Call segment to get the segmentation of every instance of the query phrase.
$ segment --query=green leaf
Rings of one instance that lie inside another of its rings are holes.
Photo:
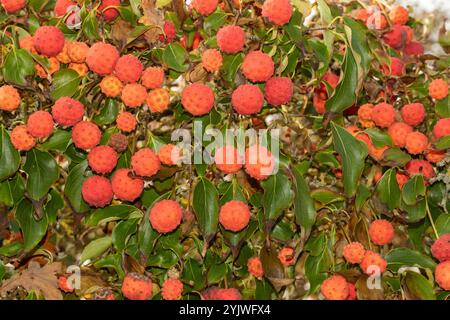
[[[189,67],[187,63],[185,63],[187,57],[187,53],[185,49],[178,43],[173,43],[165,47],[163,52],[162,59],[165,64],[170,68],[174,70],[179,72],[183,72],[187,71],[188,67]]]
[[[436,219],[435,223],[436,229],[439,235],[443,235],[449,233],[450,233],[450,214],[444,213],[443,213]]]
[[[343,175],[344,189],[348,197],[349,196],[353,196],[355,193],[363,171],[365,163],[365,159],[368,154],[367,146],[361,141],[356,138],[344,128],[332,122],[331,124],[333,141],[335,149],[341,157],[343,165]]]
[[[448,94],[447,97],[441,100],[436,101],[435,106],[436,113],[437,113],[439,117],[446,118],[450,117],[450,97]]]
[[[204,28],[209,34],[212,31],[218,30],[222,25],[224,25],[228,16],[225,12],[218,10],[208,16],[204,19]]]
[[[195,260],[191,258],[190,258],[186,260],[183,270],[182,276],[182,280],[192,284],[193,285],[193,289],[196,290],[202,289],[205,285],[206,281],[206,279],[203,275],[202,265],[198,262]]]
[[[378,183],[376,189],[380,199],[383,203],[387,205],[390,210],[392,210],[399,207],[401,198],[401,192],[398,184],[396,178],[396,169],[392,168],[387,170],[382,177]]]
[[[296,223],[302,227],[309,232],[313,226],[315,222],[316,216],[316,212],[313,200],[310,195],[310,191],[309,187],[300,171],[297,166],[293,166],[292,170],[294,181],[293,180],[294,200],[294,211],[296,219]]]
[[[388,263],[388,268],[393,271],[398,271],[399,268],[404,267],[411,267],[416,266],[429,269],[434,270],[436,264],[431,258],[411,249],[405,248],[397,248],[390,251],[385,257],[385,258]]]
[[[276,221],[280,216],[284,210],[288,208],[291,204],[293,199],[294,194],[291,188],[291,182],[285,174],[278,172],[275,176],[274,174],[260,184],[265,191],[262,198],[262,204],[264,208],[265,218],[268,220]]]
[[[326,252],[324,249],[318,256],[308,255],[305,262],[305,274],[310,283],[310,287],[309,292],[312,293],[316,292],[321,284],[327,277],[327,273],[329,265],[329,262],[327,258]]]
[[[436,148],[439,150],[445,150],[450,148],[450,135],[446,136],[445,136],[439,139],[436,144]]]
[[[149,256],[147,260],[147,266],[162,268],[167,269],[171,268],[175,265],[176,265],[179,260],[179,257],[171,250],[160,250],[154,255]]]
[[[20,157],[19,153],[13,146],[10,139],[10,136],[2,125],[0,128],[0,181],[1,181],[15,173],[18,169],[20,164]]]
[[[3,77],[6,82],[21,85],[27,85],[27,77],[34,75],[35,71],[35,64],[32,56],[24,49],[18,49],[14,47],[7,55],[4,62],[3,71]]]
[[[234,55],[230,55],[224,54],[223,57],[223,65],[222,67],[223,77],[226,81],[230,82],[234,82],[236,75],[237,72],[243,61],[244,57],[243,53],[239,53]]]
[[[85,202],[82,197],[81,191],[83,182],[84,182],[85,178],[84,174],[88,166],[86,159],[72,168],[68,175],[65,186],[64,191],[66,198],[69,200],[75,211],[80,212],[88,211],[89,207]]]
[[[94,212],[85,219],[85,223],[91,226],[95,226],[99,224],[117,220],[135,218],[142,218],[143,214],[139,209],[134,206],[130,205],[125,205],[113,205],[103,208],[95,210]]]
[[[420,274],[415,272],[407,272],[405,279],[404,278],[405,283],[409,290],[408,293],[412,295],[411,299],[431,300],[435,300],[436,296],[434,291],[432,282],[428,280]]]
[[[27,199],[23,199],[19,204],[15,213],[16,219],[22,231],[24,241],[23,242],[23,248],[25,251],[29,251],[35,247],[43,238],[47,231],[47,227],[48,223],[45,214],[44,217],[38,221],[35,220],[34,215],[34,208],[31,202]]]
[[[378,128],[373,127],[365,130],[365,131],[369,136],[375,147],[380,148],[384,146],[392,146],[392,141],[391,137],[387,134],[387,132],[379,130]]]
[[[71,69],[62,69],[54,74],[53,78],[52,87],[52,91],[50,94],[53,100],[56,100],[64,96],[71,97],[76,93],[79,87],[81,80],[81,78],[77,72]]]
[[[130,236],[136,232],[139,219],[128,219],[130,220],[125,220],[118,223],[114,228],[112,234],[112,241],[114,246],[118,251],[122,251],[126,248],[127,242]]]
[[[193,208],[198,222],[204,236],[207,241],[212,238],[217,231],[218,223],[218,214],[219,210],[218,197],[218,192],[213,183],[206,179],[202,177],[198,182],[194,188],[193,195]]]
[[[118,254],[112,254],[105,257],[95,262],[94,265],[95,268],[113,268],[117,273],[120,279],[122,279],[125,275],[125,273],[122,267],[122,255],[117,253]]]
[[[316,189],[311,192],[311,196],[314,200],[319,202],[324,205],[328,205],[332,203],[344,201],[345,197],[341,194],[324,188],[319,188],[321,189]]]
[[[92,241],[86,246],[84,248],[82,252],[81,257],[80,259],[82,263],[87,260],[96,258],[102,254],[111,247],[112,242],[112,238],[109,236],[104,236],[106,237],[99,238]]]
[[[103,106],[102,106],[99,114],[95,116],[93,120],[96,124],[101,125],[105,125],[113,123],[116,119],[119,111],[119,105],[117,100],[113,99],[107,99]]]
[[[408,213],[407,217],[409,223],[414,222],[416,222],[422,220],[426,215],[426,199],[422,199],[416,203],[412,204],[414,205],[409,205],[404,202],[402,202],[401,208],[407,212]]]
[[[407,183],[403,186],[402,193],[403,201],[408,205],[412,205],[416,204],[417,201],[419,196],[425,196],[426,189],[424,180],[422,175],[416,175],[407,181]]]
[[[357,190],[355,202],[355,207],[356,205],[357,210],[361,210],[362,207],[366,201],[369,197],[371,193],[369,189],[366,185],[360,184]]]
[[[57,129],[48,140],[45,141],[41,146],[42,149],[47,151],[49,150],[56,151],[65,152],[71,142],[71,132],[65,130],[59,129]]]
[[[51,189],[50,193],[49,194],[49,202],[48,200],[44,207],[44,211],[47,217],[49,225],[50,224],[52,224],[56,222],[57,216],[58,211],[64,208],[64,201],[60,194],[54,189]]]
[[[25,189],[24,183],[22,178],[20,174],[18,174],[10,180],[7,180],[1,183],[0,184],[0,202],[7,206],[11,207],[18,203],[23,197]]]
[[[42,151],[35,149],[28,152],[26,161],[23,167],[24,171],[28,174],[27,184],[26,188],[29,196],[36,200],[38,200],[45,196],[49,189],[58,178],[59,176],[59,169],[54,157],[47,152]]]
[[[228,271],[227,264],[223,263],[219,264],[213,264],[210,268],[207,273],[207,276],[208,284],[220,283],[219,282],[226,277]]]
[[[302,15],[298,10],[294,10],[292,16],[290,20],[287,24],[283,26],[283,28],[287,33],[292,41],[297,42],[301,41],[303,39],[302,28],[303,24],[302,23]]]
[[[89,12],[88,13],[84,6],[83,8],[80,14],[81,14],[83,20],[82,21],[82,31],[87,38],[91,40],[95,40],[99,38],[99,27],[98,23],[97,10],[89,10]]]
[[[17,255],[23,248],[23,244],[20,242],[14,242],[7,245],[0,247],[0,256],[12,257],[13,256]]]
[[[388,148],[383,154],[383,164],[394,167],[398,166],[403,167],[405,164],[411,160],[411,156],[398,148]]]
[[[344,21],[345,25],[351,29],[351,38],[350,45],[353,50],[359,55],[360,62],[363,68],[364,74],[366,74],[369,70],[369,66],[372,59],[367,41],[367,29],[365,28],[359,23],[352,19],[348,17],[344,17]]]
[[[264,278],[261,280],[256,280],[256,284],[255,299],[258,300],[270,300],[272,297],[272,293],[274,293],[275,292],[270,282]]]

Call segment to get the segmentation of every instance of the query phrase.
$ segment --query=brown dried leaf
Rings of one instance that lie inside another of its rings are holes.
[[[55,262],[48,264],[41,268],[39,264],[33,261],[28,264],[28,268],[22,271],[10,279],[5,281],[0,289],[1,294],[17,289],[17,287],[24,287],[28,292],[35,291],[43,295],[46,300],[62,300],[62,295],[58,287],[58,279],[56,274],[63,272],[63,264],[60,262]]]
[[[121,19],[120,19],[115,23],[114,23],[111,29],[111,37],[118,43],[119,43],[120,48],[124,48],[126,45],[131,34],[133,30],[133,28],[130,23],[127,22]]]
[[[186,76],[186,80],[192,82],[197,82],[202,80],[206,78],[208,74],[206,70],[203,67],[202,63],[198,63]]]
[[[365,275],[361,275],[361,276],[355,284],[355,288],[356,286],[358,300],[383,300],[384,298],[384,293],[383,289],[369,289],[367,286],[367,282],[368,276],[364,274]]]
[[[149,44],[157,42],[159,40],[159,36],[164,33],[163,29],[165,21],[163,11],[157,9],[155,5],[156,1],[154,0],[141,0],[141,6],[143,10],[143,16],[139,19],[139,23],[152,27],[144,34],[144,36]]]
[[[80,289],[76,290],[76,295],[81,296],[94,292],[100,288],[107,287],[108,283],[98,274],[90,271],[85,271],[81,273],[80,284]]]

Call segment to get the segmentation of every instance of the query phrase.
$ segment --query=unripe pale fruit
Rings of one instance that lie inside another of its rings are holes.
[[[149,91],[146,100],[147,105],[151,112],[162,112],[168,109],[170,104],[170,95],[168,90],[164,88],[157,88]]]
[[[120,95],[122,91],[123,87],[123,83],[116,76],[112,75],[107,75],[109,76],[104,77],[100,83],[100,87],[102,92],[103,93],[108,97],[116,97]]]
[[[89,46],[86,43],[82,42],[70,42],[67,49],[67,53],[73,63],[84,63],[86,59],[87,54],[89,50]]]
[[[149,216],[150,222],[153,228],[160,233],[168,233],[174,230],[180,225],[183,215],[181,206],[177,202],[173,200],[161,200],[153,205],[152,209],[150,211]]]

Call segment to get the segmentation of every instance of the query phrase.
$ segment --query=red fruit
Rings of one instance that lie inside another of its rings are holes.
[[[152,283],[151,279],[143,275],[136,273],[132,272],[127,274],[124,278],[121,290],[123,294],[127,299],[134,300],[147,300],[151,298],[153,290]]]
[[[262,16],[267,18],[271,22],[278,26],[283,26],[284,24],[288,23],[291,18],[293,10],[290,0],[265,0],[265,1],[262,7]]]
[[[236,200],[232,200],[225,203],[220,209],[219,216],[219,220],[223,227],[227,230],[235,232],[241,231],[243,229],[247,226],[250,220],[251,213],[249,208],[244,202]]]
[[[126,150],[128,146],[128,139],[125,135],[118,133],[111,135],[108,141],[108,145],[112,147],[116,152],[122,152]]]
[[[419,56],[423,55],[424,51],[424,49],[423,45],[419,42],[411,41],[410,43],[406,44],[403,51],[405,55],[412,56]]]
[[[337,86],[337,83],[338,85],[340,79],[339,76],[334,73],[330,71],[329,71],[323,76],[322,81],[323,81],[327,82],[334,90]],[[322,82],[320,87],[321,89],[326,91],[327,89],[326,87]]]
[[[166,20],[163,27],[165,35],[166,41],[169,43],[173,42],[176,36],[176,29],[174,24],[173,23],[173,22]],[[161,41],[165,40],[164,39],[160,40]]]
[[[400,189],[402,189],[405,183],[408,182],[409,178],[406,174],[398,173],[396,173],[396,180],[398,184]]]
[[[113,193],[110,181],[106,178],[101,176],[91,176],[84,181],[81,192],[84,200],[91,206],[98,207],[103,207],[109,204],[113,197]]]
[[[429,85],[429,96],[437,100],[441,100],[447,97],[448,93],[448,85],[446,81],[442,79],[434,79]]]
[[[236,148],[232,146],[224,146],[217,149],[215,153],[214,160],[217,168],[221,171],[227,174],[232,174],[238,172],[242,168],[243,160],[241,156]]]
[[[14,13],[19,11],[24,8],[26,4],[26,0],[1,0],[1,3],[3,7],[7,13]]]
[[[406,142],[406,138],[409,133],[413,132],[413,128],[409,125],[405,123],[401,122],[394,122],[388,129],[388,133],[392,140],[395,146],[402,147],[400,148],[405,147]]]
[[[60,125],[65,127],[69,127],[76,124],[82,120],[84,115],[84,105],[80,102],[69,97],[62,97],[57,99],[55,103],[52,108],[52,115],[54,120]]]
[[[118,158],[117,152],[110,146],[103,145],[101,146],[94,147],[87,157],[89,165],[94,172],[101,174],[110,173],[115,168],[117,164]]]
[[[368,17],[366,24],[369,29],[380,30],[385,29],[387,25],[387,21],[385,17],[381,12],[377,11]]]
[[[87,54],[89,50],[89,46],[86,43],[82,42],[69,42],[67,46],[67,53],[72,62],[77,63],[84,63],[86,59]]]
[[[293,248],[289,247],[285,247],[281,249],[278,254],[278,258],[283,265],[286,266],[290,266],[294,264],[295,262],[294,257],[295,259],[295,253]]]
[[[264,97],[261,91],[258,86],[249,84],[242,84],[233,91],[232,96],[231,102],[234,110],[240,114],[246,115],[250,114],[257,113],[261,110],[264,102]]]
[[[259,180],[263,180],[269,177],[273,173],[275,166],[275,159],[271,152],[266,148],[257,144],[247,147],[245,154],[245,169],[248,174],[255,179]]]
[[[72,132],[72,139],[76,147],[84,150],[88,150],[93,148],[99,144],[101,137],[101,132],[97,125],[89,121],[80,121],[73,127]]]
[[[390,66],[386,65],[381,65],[381,69],[384,74],[388,76],[402,76],[405,72],[405,67],[403,61],[399,59],[394,57],[390,57]]]
[[[437,163],[445,159],[446,155],[446,154],[445,150],[437,150],[429,149],[425,151],[425,156],[428,161],[432,163]]]
[[[73,289],[71,285],[68,281],[68,278],[65,276],[60,276],[58,279],[58,287],[64,292],[69,293],[74,291],[74,287]]]
[[[12,111],[17,109],[20,105],[21,101],[21,98],[19,93],[16,88],[10,85],[4,85],[0,87],[0,110],[8,111]]]
[[[155,88],[157,89],[150,90],[147,96],[146,101],[147,105],[151,112],[162,112],[168,109],[170,104],[170,94],[168,90],[164,88]]]
[[[445,290],[450,290],[450,261],[446,261],[438,264],[435,269],[435,277],[436,281],[441,288]]]
[[[177,300],[181,298],[183,289],[183,284],[179,279],[171,278],[173,279],[168,279],[164,281],[161,291],[162,296],[164,300]]]
[[[241,67],[242,71],[246,78],[253,82],[264,82],[270,79],[274,72],[274,62],[270,56],[260,51],[253,51],[245,56],[243,63]]]
[[[426,113],[424,106],[420,103],[411,103],[413,104],[408,104],[402,107],[401,111],[401,115],[405,123],[411,125],[411,126],[415,126],[419,124],[424,120]]]
[[[46,78],[56,72],[60,69],[60,64],[56,57],[50,57],[49,59],[48,57],[49,67],[48,69],[44,69],[40,64],[36,64],[35,67],[37,76],[41,78]]]
[[[357,112],[359,121],[362,125],[364,127],[372,127],[374,124],[372,120],[372,115],[373,105],[369,103],[367,104],[365,104],[359,107]]]
[[[178,164],[179,161],[181,156],[181,150],[176,146],[172,144],[167,144],[163,146],[158,150],[157,155],[159,159],[162,164],[170,166]]]
[[[217,293],[216,300],[241,300],[242,298],[242,297],[238,290],[234,288],[228,288],[226,289],[219,289]]]
[[[113,8],[110,6],[120,6],[120,0],[101,0],[101,3],[99,7],[98,6],[98,11],[101,12],[103,19],[108,22],[112,21],[119,15],[119,11],[117,9]]]
[[[389,13],[389,17],[392,23],[393,24],[405,25],[409,18],[409,13],[407,9],[402,6],[399,5],[395,7]]]
[[[356,19],[364,22],[365,24],[371,13],[368,9],[362,8],[353,11],[353,15],[355,18]]]
[[[134,115],[129,112],[120,112],[117,117],[116,121],[117,127],[120,130],[124,132],[131,132],[135,130],[137,122],[135,117],[134,116]]]
[[[123,102],[127,107],[134,108],[140,107],[145,101],[147,97],[147,92],[145,87],[140,84],[134,83],[130,84],[128,84],[123,87],[121,95],[121,98]]]
[[[214,49],[208,49],[203,52],[202,57],[202,62],[203,66],[207,71],[211,72],[215,72],[219,70],[222,65],[223,61],[222,55],[221,54],[218,50]]]
[[[216,36],[217,40],[217,45],[221,51],[230,54],[234,54],[243,50],[245,43],[245,32],[241,27],[237,26],[226,26],[219,29]]]
[[[409,133],[406,138],[406,142],[405,146],[407,150],[410,154],[420,154],[424,152],[427,148],[428,144],[428,139],[423,133],[416,131]]]
[[[182,219],[183,214],[181,206],[176,201],[172,200],[162,200],[155,203],[152,208],[149,214],[150,223],[154,229],[160,233],[167,233],[171,232],[177,228],[180,224]]]
[[[196,82],[184,88],[182,93],[181,102],[185,110],[195,116],[203,115],[209,113],[212,108],[213,108],[215,99],[214,94],[211,88],[203,84]]]
[[[218,0],[193,0],[192,3],[193,8],[200,14],[204,16],[207,16],[214,12],[218,4]]]
[[[376,105],[375,105],[372,110],[372,119],[377,126],[386,128],[393,124],[395,121],[395,111],[392,105],[385,103],[380,103]]]
[[[160,67],[147,67],[143,72],[141,78],[141,84],[145,86],[148,89],[155,89],[162,86],[164,83],[165,76],[164,71],[165,70]]]
[[[347,300],[355,300],[357,299],[357,295],[356,288],[354,284],[348,282],[349,292],[349,294]]]
[[[436,139],[437,139],[450,135],[450,118],[445,118],[443,119],[439,119],[436,123],[433,129],[433,134]]]
[[[383,39],[386,44],[393,48],[398,49],[403,47],[411,41],[412,31],[412,30],[407,29],[410,28],[402,25],[394,25],[391,30],[383,35]]]
[[[317,113],[322,114],[324,114],[326,110],[326,99],[323,99],[322,95],[319,93],[315,93],[313,97],[313,105]]]
[[[11,137],[11,142],[16,149],[20,151],[27,151],[31,149],[35,146],[36,142],[36,140],[33,136],[28,133],[26,125],[17,125],[11,132],[10,139]]]
[[[127,83],[134,83],[138,81],[143,71],[143,66],[139,59],[135,56],[131,54],[128,54],[123,56],[118,59],[114,70],[115,74],[122,82]]]
[[[160,169],[160,162],[158,158],[153,151],[149,148],[142,148],[134,154],[131,158],[131,165],[134,171],[137,175],[146,177],[150,177],[157,173]]]
[[[394,229],[392,225],[389,221],[382,219],[381,219],[373,221],[370,225],[369,230],[369,235],[373,243],[377,244],[378,245],[385,245],[391,243],[394,237],[395,233]]]
[[[40,110],[33,113],[29,116],[27,124],[27,130],[29,134],[36,138],[40,138],[42,139],[50,136],[53,131],[54,122],[52,117],[50,113],[45,111]]]
[[[111,180],[113,193],[118,199],[131,202],[140,196],[143,190],[144,186],[144,181],[139,178],[130,178],[131,169],[122,168],[117,170],[116,170]]]
[[[345,278],[339,275],[333,275],[325,280],[321,285],[321,292],[327,300],[346,300],[349,295],[349,289],[348,284]]]
[[[435,176],[435,173],[433,167],[428,161],[422,160],[413,159],[408,162],[405,167],[406,170],[410,176],[421,174],[425,177],[423,178],[429,179]]]
[[[440,238],[435,241],[431,247],[431,252],[433,256],[441,262],[449,261],[450,259],[450,233],[449,233],[442,235]]]
[[[343,255],[346,261],[353,264],[361,263],[364,257],[365,251],[365,250],[362,244],[358,242],[351,242],[344,247],[343,251]]]
[[[86,62],[90,70],[101,75],[107,75],[112,73],[119,58],[119,53],[115,47],[107,43],[97,42],[88,49],[86,57]]]
[[[34,38],[31,36],[24,36],[23,38],[19,39],[19,47],[26,50],[30,53],[35,54],[37,54],[37,52],[34,46]]]
[[[67,12],[68,14],[68,8],[76,5],[76,3],[70,0],[57,0],[55,5],[54,10],[55,16],[59,17],[64,16]]]
[[[293,84],[290,78],[286,77],[272,77],[266,82],[265,87],[265,97],[268,103],[275,106],[286,104],[290,101],[293,93]]]
[[[53,57],[57,55],[62,51],[64,47],[65,41],[64,35],[62,31],[56,27],[52,26],[42,26],[37,29],[33,38],[34,40],[34,46],[37,52],[48,57]]]
[[[384,259],[378,254],[372,251],[368,250],[367,250],[361,263],[360,266],[364,273],[368,275],[372,275],[373,273],[377,273],[377,271],[379,271],[381,275],[386,269],[387,265],[387,261]]]
[[[257,257],[252,257],[248,259],[247,263],[247,267],[250,274],[257,278],[262,278],[264,275],[264,271],[260,258],[256,256]]]
[[[104,77],[100,83],[100,87],[102,92],[103,93],[108,97],[116,97],[120,95],[123,89],[123,84],[116,76],[112,75],[107,75],[109,76]]]

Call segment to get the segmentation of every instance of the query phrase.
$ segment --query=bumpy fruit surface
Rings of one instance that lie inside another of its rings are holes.
[[[290,0],[266,0],[262,7],[262,16],[267,18],[271,22],[278,26],[282,26],[287,23],[288,23],[291,18],[293,10]]]
[[[83,77],[87,74],[89,70],[87,65],[84,63],[78,64],[80,63],[70,63],[68,67],[73,70],[77,72],[79,75],[79,76]]]
[[[40,110],[33,113],[29,116],[27,123],[27,127],[28,133],[30,133],[33,137],[42,139],[50,136],[53,131],[54,123],[53,119],[50,113],[45,111]]]
[[[207,71],[212,72],[218,71],[221,67],[223,62],[223,59],[221,54],[218,50],[214,49],[208,49],[203,52],[202,57],[202,62],[203,66]]]
[[[438,264],[435,269],[435,277],[436,281],[441,288],[445,290],[450,290],[450,261],[446,261]]]
[[[152,283],[151,279],[143,275],[136,273],[132,272],[127,274],[124,278],[121,290],[124,296],[125,297],[130,300],[147,300],[151,298],[153,292]]]
[[[334,275],[327,278],[321,285],[321,292],[327,300],[347,300],[349,293],[349,289],[348,284],[345,278],[339,275]]]
[[[83,119],[85,109],[82,103],[69,97],[60,97],[55,103],[52,107],[52,115],[55,121],[60,125],[69,127],[75,125]]]
[[[406,170],[410,176],[421,174],[427,179],[429,179],[435,176],[435,173],[433,167],[428,161],[424,160],[413,159],[408,162],[405,167]]]
[[[448,94],[448,85],[446,81],[442,79],[435,79],[430,83],[429,88],[429,96],[435,99],[438,100],[444,99]]]
[[[244,202],[236,200],[231,200],[224,204],[221,208],[219,212],[219,220],[222,226],[227,230],[235,232],[241,231],[243,229],[247,226],[250,220],[251,213],[249,208]]]
[[[202,84],[198,83],[194,83],[186,87],[185,87],[182,93],[181,102],[185,110],[195,116],[203,115],[209,113],[212,108],[213,108],[215,99],[214,94],[212,90],[209,86]]]
[[[249,273],[255,277],[260,279],[261,278],[264,276],[264,271],[261,260],[259,257],[250,257],[247,262],[247,266]]]
[[[68,54],[68,48],[71,42],[69,41],[65,41],[65,44],[62,51],[56,55],[56,59],[60,62],[66,64],[70,63],[72,61]],[[34,45],[33,43],[33,47],[34,49]]]
[[[176,28],[173,22],[168,20],[166,20],[163,27],[164,31],[165,37],[166,42],[171,43],[175,39],[176,35]],[[162,41],[165,39],[163,38],[161,41]],[[161,40],[161,36],[162,36],[161,34],[160,38]]]
[[[112,21],[119,15],[119,11],[117,9],[113,8],[109,8],[107,7],[116,6],[120,6],[120,0],[101,0],[101,5],[98,7],[98,11],[101,12],[103,19],[108,22]]]
[[[289,247],[283,247],[279,252],[277,256],[281,263],[285,266],[290,266],[294,264],[295,262],[294,257],[295,259],[295,253],[293,248]]]
[[[382,65],[381,68],[383,73],[388,76],[395,76],[399,77],[403,75],[405,72],[405,66],[402,60],[399,59],[394,57],[390,57],[390,65]]]
[[[253,51],[245,56],[243,63],[241,67],[242,71],[246,78],[253,82],[264,82],[270,79],[274,72],[274,62],[270,56],[260,51]]]
[[[446,154],[445,150],[441,150],[427,149],[425,152],[425,156],[428,161],[432,163],[437,163],[444,160],[446,156]]]
[[[403,120],[406,124],[413,126],[420,125],[418,124],[422,123],[425,117],[426,113],[425,109],[422,103],[410,103],[412,104],[407,104],[402,107],[400,112]]]
[[[28,133],[26,125],[17,125],[11,132],[10,139],[11,137],[11,142],[16,149],[22,151],[27,151],[31,149],[35,146],[36,142],[36,140],[33,136]]]
[[[389,12],[389,17],[392,23],[394,24],[405,25],[409,18],[409,13],[407,9],[402,6],[399,5],[395,7]]]
[[[272,105],[277,106],[288,103],[291,99],[293,92],[293,84],[290,78],[286,77],[272,77],[266,82],[265,87],[265,97],[268,103]]]
[[[365,252],[365,248],[364,247],[361,243],[357,242],[351,242],[344,247],[343,251],[343,255],[346,261],[353,264],[359,264],[363,260]]]
[[[119,58],[117,62],[114,70],[115,74],[122,82],[127,83],[133,83],[137,82],[140,78],[143,71],[143,66],[139,59],[135,56],[131,54],[127,54]]]
[[[382,219],[381,219],[373,221],[370,225],[369,230],[369,235],[373,243],[377,244],[378,245],[385,245],[391,243],[394,237],[395,233],[394,229],[392,225],[389,221]]]
[[[428,138],[422,133],[418,131],[414,131],[414,132],[409,133],[406,138],[406,140],[405,147],[410,154],[420,154],[424,152],[427,149],[428,145]]]
[[[200,14],[206,16],[210,15],[213,11],[214,12],[217,7],[218,3],[218,0],[193,0],[192,3],[193,8]]]
[[[125,135],[118,133],[116,133],[111,135],[108,141],[108,145],[112,147],[116,152],[120,153],[126,150],[128,146],[128,139]]]
[[[72,42],[68,44],[67,52],[72,62],[77,63],[84,63],[86,59],[87,54],[89,50],[89,46],[86,43],[82,42]]]
[[[413,128],[409,125],[405,123],[401,122],[394,122],[388,129],[388,133],[392,140],[395,146],[402,147],[400,148],[405,147],[406,143],[406,139],[407,135],[413,132]]]
[[[76,5],[76,3],[70,0],[57,0],[54,8],[54,12],[56,16],[64,16],[67,12],[68,14],[67,9],[71,6]]]
[[[237,149],[233,146],[222,146],[215,151],[214,160],[217,168],[224,173],[228,174],[232,174],[238,172],[242,168],[243,160],[242,156],[239,153]]]
[[[176,201],[172,200],[161,200],[153,205],[152,209],[150,211],[149,216],[150,222],[153,228],[160,233],[168,233],[174,230],[180,225],[183,215],[181,206]]]
[[[369,29],[376,30],[381,30],[385,29],[387,25],[387,21],[386,18],[381,12],[377,11],[370,15],[367,19],[366,24]]]
[[[408,182],[409,178],[408,175],[401,173],[397,172],[396,175],[396,180],[398,184],[400,189],[402,189],[405,183]]]
[[[123,83],[116,76],[112,75],[107,75],[109,76],[104,77],[100,83],[100,87],[102,92],[103,93],[108,97],[116,97],[120,95],[122,91],[123,87]]]
[[[449,233],[442,235],[440,238],[435,241],[431,247],[431,252],[433,256],[441,262],[449,261],[450,259],[450,233]]]
[[[107,75],[112,73],[119,58],[119,53],[115,47],[107,43],[97,42],[88,49],[86,56],[86,62],[90,70],[101,75]]]
[[[394,25],[391,30],[383,35],[383,39],[386,44],[393,48],[398,49],[403,47],[410,42],[411,38],[410,37],[410,33],[406,26],[398,25]]]
[[[92,149],[89,153],[87,157],[90,168],[97,173],[103,174],[110,173],[116,167],[118,159],[117,153],[112,147],[103,145],[102,146],[98,146]]]
[[[39,64],[37,64],[35,65],[36,73],[40,78],[46,78],[50,75],[54,74],[55,72],[59,71],[60,67],[60,64],[57,58],[53,57],[49,57],[51,58],[48,58],[49,66],[47,69],[43,69],[45,68]]]
[[[65,41],[64,35],[62,31],[56,27],[52,26],[40,26],[36,31],[33,38],[34,40],[34,46],[37,52],[48,57],[53,57],[57,55],[62,51],[64,47]]]
[[[157,88],[149,91],[146,100],[147,105],[152,112],[162,112],[168,109],[170,104],[170,95],[168,90],[164,88]]]
[[[387,265],[387,261],[384,259],[378,254],[372,251],[368,250],[367,250],[361,263],[360,266],[364,273],[368,275],[377,274],[378,270],[381,273],[385,272]]]
[[[115,172],[111,179],[112,185],[112,189],[114,194],[118,199],[131,202],[138,198],[141,194],[143,190],[144,186],[144,181],[139,178],[130,177],[131,171],[130,169],[122,168],[115,171]]]
[[[37,54],[37,52],[34,46],[34,40],[32,36],[25,36],[19,39],[19,47],[26,50],[30,53]]]
[[[142,148],[134,154],[131,158],[131,163],[133,170],[137,175],[146,177],[150,177],[156,174],[160,169],[161,165],[159,159],[155,154],[150,148]]]
[[[349,296],[348,294],[347,300],[356,300],[357,298],[357,294],[355,285],[349,282],[348,281],[349,292]]]
[[[101,137],[101,132],[97,125],[89,121],[80,121],[73,127],[72,132],[72,139],[76,147],[84,150],[88,150],[93,148],[99,144]]]
[[[90,206],[99,207],[103,207],[109,204],[113,197],[113,193],[110,181],[106,178],[101,176],[91,176],[85,180],[82,186],[82,194],[83,198]]]
[[[259,180],[263,180],[267,178],[272,174],[275,167],[275,159],[271,152],[266,148],[257,144],[247,147],[245,154],[245,171],[253,178]]]
[[[230,288],[224,289],[215,287],[211,287],[206,290],[203,294],[203,298],[206,300],[240,300],[243,298],[242,297],[239,291],[235,288]]]
[[[403,51],[405,55],[410,56],[419,56],[423,55],[424,51],[424,47],[423,46],[420,42],[412,41],[410,43],[406,44],[406,45]]]
[[[122,131],[125,132],[131,132],[135,130],[137,123],[135,116],[129,112],[122,112],[120,113],[119,113],[116,120],[117,128]]]
[[[183,289],[183,284],[179,279],[173,278],[172,279],[168,279],[164,281],[161,291],[162,296],[164,300],[177,300],[181,298]]]
[[[60,276],[58,279],[58,287],[64,292],[69,293],[74,291],[74,289],[69,282],[67,277],[65,276]]]
[[[240,114],[246,115],[250,114],[257,113],[261,110],[264,102],[264,97],[261,91],[258,86],[249,84],[242,84],[235,89],[232,94],[231,101],[234,110]]]
[[[164,84],[164,80],[165,76],[164,71],[165,70],[160,67],[147,67],[143,72],[141,76],[141,84],[143,85],[148,89],[154,89],[160,87]]]
[[[372,119],[377,126],[381,127],[386,128],[393,124],[395,121],[395,111],[392,105],[385,103],[380,103],[376,105],[375,105],[372,110]]]
[[[125,105],[131,108],[136,108],[141,106],[145,101],[147,97],[147,92],[145,87],[139,84],[135,83],[131,84],[128,84],[123,87],[121,94],[121,98]]]
[[[439,119],[436,123],[433,129],[433,134],[436,139],[439,139],[446,136],[450,135],[450,118],[442,118],[444,119]]]
[[[24,8],[26,4],[26,0],[1,0],[1,3],[3,7],[7,13],[14,13],[19,11]]]
[[[20,105],[21,101],[21,98],[19,93],[16,88],[10,85],[4,85],[0,87],[0,110],[8,111],[12,111],[17,109]]]
[[[181,157],[181,150],[176,146],[172,144],[166,144],[159,149],[157,153],[158,158],[162,164],[170,166],[178,164],[179,161]]]
[[[237,26],[226,26],[221,28],[220,28],[217,34],[217,44],[219,48],[222,52],[230,54],[234,54],[243,50],[245,43],[245,32],[241,27]]]

